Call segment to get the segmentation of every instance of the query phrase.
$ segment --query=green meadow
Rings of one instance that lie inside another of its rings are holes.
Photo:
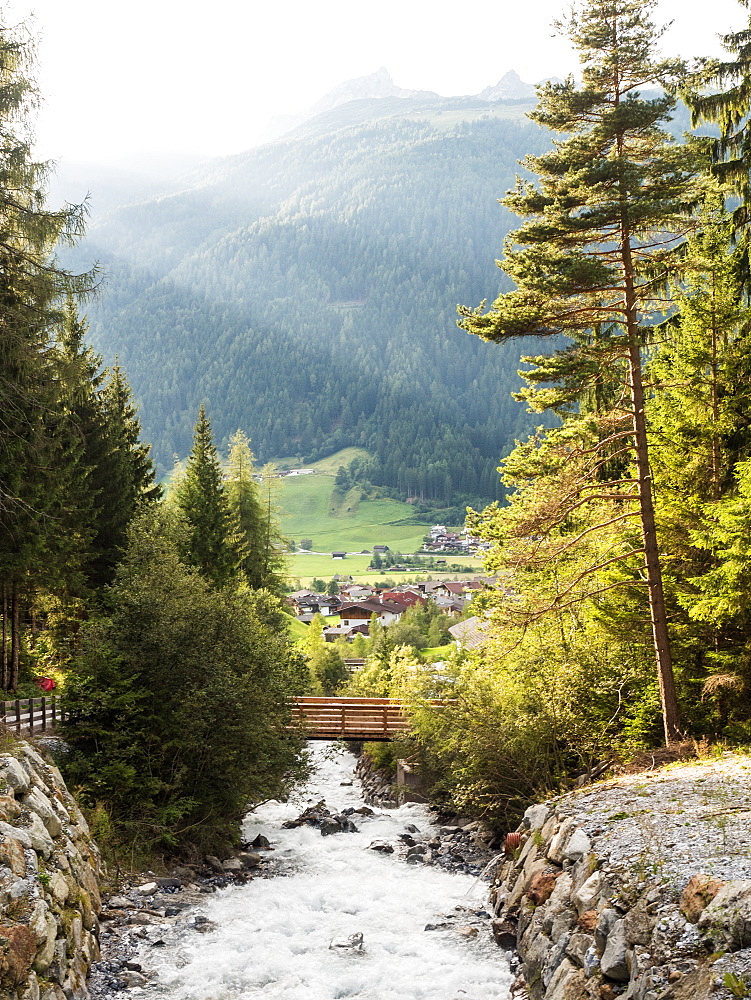
[[[289,556],[289,575],[304,585],[315,577],[328,580],[335,574],[353,576],[363,582],[376,582],[386,576],[395,579],[420,577],[418,570],[412,569],[403,574],[389,569],[380,574],[367,571],[374,545],[388,545],[391,550],[409,553],[419,550],[430,523],[416,522],[414,510],[409,504],[389,499],[363,500],[361,489],[356,487],[342,497],[334,493],[335,475],[340,466],[346,466],[355,456],[366,454],[359,449],[350,448],[306,467],[315,469],[315,474],[283,479],[278,502],[283,510],[282,527],[283,533],[297,544],[298,551]],[[461,556],[448,556],[447,560],[475,566],[478,573],[482,571],[481,561]],[[311,539],[312,552],[299,551],[300,539]],[[332,559],[332,551],[347,551],[346,559]],[[286,459],[292,467],[298,463]]]
[[[371,549],[376,544],[384,544],[395,550],[410,552],[420,548],[429,523],[414,523],[414,510],[410,505],[391,499],[363,500],[359,488],[351,489],[338,503],[334,491],[334,475],[317,473],[313,475],[285,478],[279,501],[284,512],[282,531],[298,544],[302,538],[311,539],[314,552],[331,553],[338,550],[349,551]]]

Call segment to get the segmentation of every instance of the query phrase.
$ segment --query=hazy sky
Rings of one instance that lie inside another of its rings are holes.
[[[565,40],[552,37],[551,23],[566,5],[565,0],[465,0],[442,9],[434,0],[384,0],[368,4],[350,0],[285,0],[201,0],[11,0],[5,4],[7,21],[17,21],[33,11],[41,40],[39,81],[45,101],[37,126],[40,156],[71,160],[107,160],[124,153],[176,151],[222,154],[240,151],[259,141],[271,116],[300,111],[342,81],[387,67],[397,85],[450,95],[475,94],[513,68],[528,82],[576,70],[576,61]],[[714,0],[691,9],[688,0],[659,0],[660,21],[676,21],[663,41],[664,54],[719,54],[716,33],[736,29],[747,23],[748,12],[735,0]]]

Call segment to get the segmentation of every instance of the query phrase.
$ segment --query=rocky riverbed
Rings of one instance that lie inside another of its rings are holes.
[[[506,959],[493,942],[486,900],[488,884],[479,877],[493,856],[477,837],[476,823],[441,825],[423,804],[384,809],[365,805],[353,773],[354,757],[318,750],[319,770],[313,784],[288,803],[269,803],[247,818],[244,828],[247,850],[232,858],[210,858],[202,868],[178,868],[165,879],[145,875],[105,901],[102,913],[102,958],[95,966],[89,989],[96,1000],[108,1000],[126,990],[134,997],[167,997],[173,1000],[236,1000],[256,995],[287,1000],[353,997],[379,1000],[482,1000],[506,996],[511,979]]]
[[[166,879],[145,875],[105,901],[101,917],[102,960],[96,965],[89,987],[95,1000],[108,1000],[126,989],[132,996],[193,1000],[233,1000],[257,995],[275,998],[364,997],[380,1000],[517,997],[535,1000],[742,1000],[751,988],[751,756],[726,754],[625,774],[530,807],[502,854],[490,849],[491,836],[479,823],[455,818],[449,822],[422,806],[397,806],[390,783],[365,770],[363,789],[372,805],[365,805],[348,765],[324,759],[325,781],[299,795],[294,804],[271,803],[247,819],[245,850],[229,858],[207,858],[204,866],[176,869]]]

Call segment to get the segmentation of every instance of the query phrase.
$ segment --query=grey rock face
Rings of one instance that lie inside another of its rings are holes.
[[[50,857],[54,849],[53,839],[48,832],[42,820],[36,813],[32,812],[29,824],[26,830],[28,836],[32,847],[37,853],[46,859]]]
[[[585,957],[594,944],[594,939],[592,935],[580,931],[571,935],[566,948],[566,956],[583,969],[585,966]]]
[[[617,920],[613,925],[607,938],[607,942],[600,963],[603,974],[612,979],[626,983],[630,977],[628,958],[628,948],[623,920]]]
[[[577,910],[580,915],[585,912],[595,908],[600,895],[601,885],[601,875],[599,871],[595,871],[584,883],[574,896],[574,902]]]
[[[31,747],[21,742],[14,747],[15,756],[0,755],[0,817],[0,907],[4,936],[9,938],[22,974],[14,971],[12,983],[4,977],[0,989],[3,1000],[87,1000],[86,975],[92,963],[98,959],[99,855],[81,815],[56,768],[50,765]],[[0,979],[5,967],[0,960]]]
[[[640,900],[635,907],[624,916],[624,927],[627,941],[629,945],[647,945],[651,941],[652,933],[655,923],[655,918],[648,913],[646,901]]]
[[[546,805],[541,804],[531,806],[525,811],[523,819],[524,824],[529,830],[533,831],[541,829],[550,815],[550,811]]]
[[[581,828],[577,828],[572,834],[563,850],[563,855],[564,859],[572,861],[578,860],[591,851],[591,840]]]
[[[0,834],[2,837],[18,841],[24,849],[32,849],[32,843],[29,834],[26,830],[12,826],[6,823],[0,822]]]
[[[13,756],[7,755],[0,758],[0,779],[5,781],[17,795],[22,795],[29,791],[30,787],[30,781],[27,774],[19,762]]]
[[[558,831],[554,836],[551,841],[546,852],[546,857],[553,862],[559,864],[564,860],[564,850],[573,831],[574,823],[572,819],[567,817],[560,826]]]
[[[608,937],[613,927],[619,918],[618,911],[610,907],[606,907],[600,914],[594,931],[595,944],[600,954],[604,951],[606,946]]]
[[[51,837],[55,837],[59,835],[62,829],[62,822],[53,808],[49,799],[46,795],[37,788],[33,788],[26,797],[25,805],[38,815]]]
[[[733,951],[751,947],[751,880],[733,880],[725,884],[705,909],[698,920],[698,927],[714,942],[716,947]]]

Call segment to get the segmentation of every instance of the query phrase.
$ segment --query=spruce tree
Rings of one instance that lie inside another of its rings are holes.
[[[0,22],[0,585],[2,589],[2,684],[12,690],[17,683],[20,649],[21,604],[29,589],[29,575],[40,566],[48,565],[48,546],[61,526],[56,517],[64,500],[66,484],[55,473],[61,438],[49,431],[59,415],[57,375],[50,352],[55,300],[67,291],[79,292],[91,287],[91,274],[73,276],[58,265],[53,251],[60,242],[71,243],[82,234],[83,208],[67,205],[55,212],[46,208],[46,181],[51,165],[32,159],[30,120],[39,97],[33,77],[35,48],[25,26],[11,29]]]
[[[102,466],[95,466],[94,475],[99,491],[97,497],[97,532],[94,542],[95,557],[91,571],[92,582],[98,586],[112,582],[115,569],[126,547],[128,527],[143,505],[155,503],[162,495],[161,487],[155,482],[155,471],[150,455],[150,446],[141,441],[141,425],[128,380],[117,359],[114,366],[106,371],[106,378],[99,397],[108,460]]]
[[[254,458],[247,435],[239,429],[230,439],[228,471],[227,496],[237,548],[240,568],[249,586],[254,589],[268,587],[264,555],[266,533],[265,514],[258,484],[255,479]],[[277,589],[272,586],[267,589]]]
[[[174,496],[175,503],[187,521],[188,533],[184,558],[217,588],[225,586],[235,577],[237,569],[237,556],[232,544],[232,520],[210,422],[201,403],[194,432],[193,445],[184,474],[176,488]]]
[[[286,553],[289,543],[281,528],[282,509],[278,499],[282,481],[278,476],[276,465],[268,463],[261,468],[261,482],[260,493],[263,515],[263,529],[261,542],[263,586],[275,593],[282,593],[287,569]]]
[[[469,332],[500,343],[531,334],[540,337],[569,336],[569,343],[544,363],[545,379],[557,382],[548,395],[554,406],[568,397],[570,407],[604,381],[623,378],[606,434],[601,428],[598,448],[628,448],[642,538],[640,551],[647,583],[654,648],[661,693],[666,741],[676,740],[680,732],[654,512],[642,369],[644,334],[676,250],[687,229],[688,208],[698,197],[696,177],[700,157],[693,147],[676,147],[665,129],[675,102],[668,93],[647,97],[641,92],[658,84],[674,86],[683,68],[676,60],[658,60],[653,53],[659,35],[650,18],[656,0],[584,0],[572,14],[566,29],[580,55],[583,82],[548,83],[539,89],[537,107],[530,118],[562,136],[547,155],[526,158],[524,165],[540,179],[538,184],[521,180],[503,203],[527,221],[508,237],[502,267],[518,288],[498,298],[489,312],[462,308],[460,324]],[[595,462],[588,482],[581,482],[578,503],[585,502],[593,481],[598,482],[601,465]]]
[[[720,182],[728,186],[740,196],[741,202],[734,211],[734,221],[737,229],[747,227],[751,217],[751,87],[751,13],[746,29],[720,36],[729,58],[725,60],[705,60],[702,69],[694,78],[692,86],[683,87],[683,96],[692,113],[692,126],[708,121],[720,126],[720,137],[713,144],[713,172]],[[739,0],[744,6],[748,6],[747,0]]]

